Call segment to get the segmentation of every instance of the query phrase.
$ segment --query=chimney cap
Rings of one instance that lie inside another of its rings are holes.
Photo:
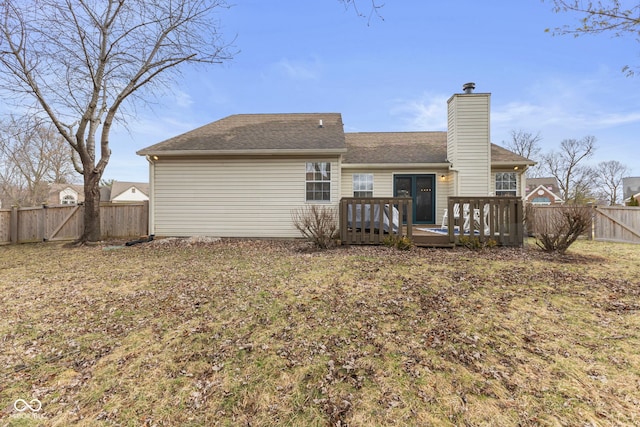
[[[468,82],[470,83],[465,83],[463,86],[463,90],[465,94],[469,94],[474,92],[473,91],[475,88],[475,83],[473,82]]]

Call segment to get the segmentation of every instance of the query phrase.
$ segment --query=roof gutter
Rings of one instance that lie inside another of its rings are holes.
[[[511,168],[517,166],[522,166],[524,165],[526,167],[530,166],[534,166],[537,162],[529,161],[525,162],[503,161],[493,162],[492,160],[491,165],[493,167],[509,167]]]
[[[392,168],[396,169],[401,168],[418,168],[423,169],[427,168],[434,169],[449,169],[449,163],[447,162],[445,163],[342,163],[342,168],[348,168],[353,169],[357,168],[378,169],[387,169]]]

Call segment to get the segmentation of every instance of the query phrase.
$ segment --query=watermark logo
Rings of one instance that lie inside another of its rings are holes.
[[[17,399],[13,405],[15,410],[19,412],[24,412],[28,410],[32,412],[38,412],[41,410],[42,406],[41,402],[37,399],[33,399],[29,402],[23,399]]]

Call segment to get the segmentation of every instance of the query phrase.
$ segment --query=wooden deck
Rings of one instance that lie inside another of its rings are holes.
[[[522,246],[524,240],[522,199],[515,197],[448,197],[447,211],[453,214],[447,217],[447,229],[452,231],[448,234],[429,231],[429,228],[438,228],[434,225],[414,224],[412,216],[412,198],[342,198],[339,207],[339,219],[340,239],[343,245],[381,245],[390,233],[401,238],[406,237],[412,240],[416,246],[429,247],[452,247],[459,243],[460,236],[458,232],[462,229],[464,235],[474,236],[482,243],[492,240],[499,246]]]
[[[450,241],[449,236],[444,234],[426,231],[423,229],[430,228],[435,228],[434,226],[424,225],[413,225],[412,230],[412,239],[415,245],[421,247],[451,248],[452,248],[456,245]]]

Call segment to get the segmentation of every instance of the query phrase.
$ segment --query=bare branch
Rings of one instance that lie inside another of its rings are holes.
[[[622,179],[629,174],[629,168],[625,165],[615,160],[610,161],[604,161],[597,164],[595,171],[597,181],[599,185],[599,193],[601,197],[609,202],[609,205],[615,205],[622,201]]]
[[[73,181],[73,171],[69,146],[66,142],[51,125],[35,117],[18,117],[12,116],[7,120],[0,123],[0,180],[3,192],[9,198],[11,203],[24,206],[34,206],[46,201],[48,194],[48,184],[53,183],[67,183]]]
[[[629,35],[637,39],[640,34],[640,3],[630,4],[635,2],[624,2],[619,0],[595,1],[571,0],[546,0],[553,5],[553,10],[558,13],[565,12],[577,14],[580,18],[575,24],[558,27],[553,30],[546,29],[554,34],[579,36],[593,34],[608,33],[617,37],[621,37]],[[623,67],[623,71],[630,75],[634,75],[635,71],[627,65]]]
[[[590,207],[572,205],[574,206],[565,206],[540,210],[540,208],[530,207],[527,214],[528,220],[532,222],[531,229],[538,228],[534,235],[536,241],[536,245],[546,252],[557,252],[563,255],[569,247],[582,235],[588,230],[591,225],[592,219],[592,212]],[[535,217],[543,212],[547,214],[543,221]]]
[[[553,151],[542,156],[542,163],[545,168],[551,175],[557,179],[562,195],[563,199],[567,202],[579,203],[584,201],[589,195],[593,180],[593,170],[581,164],[593,155],[596,149],[596,139],[592,136],[587,136],[580,140],[572,139],[567,139],[562,141],[558,152]]]
[[[37,110],[36,116],[47,117],[75,152],[74,168],[84,175],[86,212],[85,223],[95,228],[99,199],[98,184],[111,156],[109,137],[113,123],[120,117],[123,104],[145,103],[154,93],[156,85],[169,83],[177,74],[178,68],[186,64],[216,64],[231,58],[229,48],[218,32],[217,11],[228,7],[225,0],[42,0],[27,2],[20,0],[4,0],[0,26],[0,90],[11,94],[17,103],[31,102]],[[99,237],[99,231],[91,234]]]
[[[380,13],[380,11],[385,5],[380,3],[376,0],[370,0],[369,12],[367,13],[362,12],[358,5],[358,0],[338,0],[343,4],[346,9],[352,8],[358,16],[366,18],[368,26],[371,22],[372,17],[377,17],[378,19],[385,20]]]

